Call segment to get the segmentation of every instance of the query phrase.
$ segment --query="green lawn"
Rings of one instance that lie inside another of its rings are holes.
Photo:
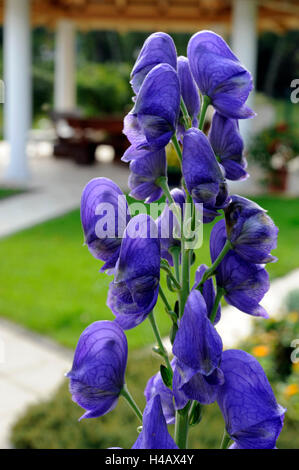
[[[24,192],[20,189],[2,188],[0,188],[0,200],[14,195],[19,194],[22,192]]]
[[[94,259],[83,245],[83,239],[80,222],[79,211],[75,210],[67,215],[47,222],[0,241],[1,274],[0,291],[0,314],[31,329],[47,335],[67,346],[74,347],[82,330],[90,323],[96,320],[114,318],[106,304],[107,289],[111,278],[105,274],[99,273],[100,263]],[[271,277],[284,275],[290,270],[299,266],[299,199],[293,199],[274,197],[262,197],[255,200],[267,209],[280,229],[278,248],[275,253],[279,258],[279,262],[268,266]],[[147,321],[128,333],[130,347],[135,348],[151,343],[153,338]],[[196,264],[193,269],[202,262],[209,264],[208,238],[211,225],[205,226],[204,237],[204,246],[198,251]],[[159,324],[163,333],[167,333],[170,323],[159,300],[156,310]]]

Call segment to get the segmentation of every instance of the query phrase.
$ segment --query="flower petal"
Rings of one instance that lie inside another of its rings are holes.
[[[178,448],[168,431],[161,404],[160,395],[155,395],[146,405],[143,415],[143,425],[142,430],[132,448],[133,449],[176,449]]]
[[[180,86],[177,74],[173,67],[165,63],[156,66],[148,73],[140,89],[134,106],[130,113],[125,117],[124,124],[124,132],[133,146],[137,149],[157,150],[166,146],[174,134],[179,115],[180,103]]]
[[[173,353],[179,360],[179,361],[205,375],[209,375],[218,367],[221,360],[222,348],[222,342],[219,335],[207,316],[207,311],[206,304],[202,295],[198,290],[192,290],[187,300],[183,316],[180,322],[179,328],[176,335],[173,346]]]
[[[95,258],[105,261],[105,265],[101,269],[101,271],[114,267],[119,255],[122,235],[129,220],[128,207],[125,196],[117,185],[112,181],[106,178],[93,178],[85,187],[82,194],[81,203],[81,220],[85,237],[85,241],[89,250]]]
[[[214,152],[224,169],[226,178],[232,180],[243,179],[248,176],[245,170],[247,164],[245,159],[243,156],[243,142],[239,131],[238,124],[236,120],[226,118],[215,111],[213,118],[209,134],[209,140]]]
[[[225,289],[225,298],[227,302],[244,312],[256,316],[269,317],[263,306],[258,305],[270,287],[268,274],[262,265],[247,262],[237,254],[234,250],[230,250],[219,265],[216,272],[216,279],[217,285]],[[213,263],[221,251],[227,239],[224,220],[220,220],[213,228],[210,240],[210,248],[212,261]]]
[[[116,321],[125,329],[131,328],[142,322],[154,307],[156,303],[158,294],[160,274],[160,243],[158,238],[157,228],[153,219],[145,214],[141,214],[131,219],[125,231],[121,246],[119,258],[117,263],[114,281],[110,284],[107,303],[116,317]]]
[[[93,323],[85,329],[81,335],[76,348],[72,369],[67,375],[70,380],[70,390],[74,401],[87,410],[82,418],[98,417],[106,413],[115,407],[121,390],[124,384],[124,377],[127,361],[127,355],[128,349],[126,337],[123,331],[118,325],[113,322],[107,321],[99,321]]]
[[[134,91],[137,94],[146,76],[153,67],[161,63],[165,63],[171,65],[175,70],[177,65],[177,58],[176,49],[172,38],[167,34],[163,32],[157,32],[150,35],[146,40],[139,54],[131,73],[131,84]]]
[[[261,366],[256,359],[244,351],[236,350],[228,350],[223,353],[223,358],[221,367],[224,374],[225,380],[224,384],[218,389],[218,395],[217,400],[225,421],[227,431],[239,448],[268,449],[274,448],[277,439],[283,425],[283,417],[285,410],[277,402],[267,378]]]
[[[211,31],[202,31],[193,35],[188,44],[188,57],[192,74],[202,94],[208,96],[211,100],[212,104],[218,112],[227,117],[238,119],[253,117],[254,113],[245,104],[249,94],[253,87],[251,75],[240,63],[224,40],[218,35]]]

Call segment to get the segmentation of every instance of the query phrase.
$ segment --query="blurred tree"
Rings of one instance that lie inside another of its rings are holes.
[[[289,97],[290,91],[290,84],[293,79],[299,77],[299,30],[287,32],[284,36],[269,32],[262,34],[259,39],[258,52],[258,63],[257,86],[257,90],[263,92],[269,96],[277,98],[285,98]]]

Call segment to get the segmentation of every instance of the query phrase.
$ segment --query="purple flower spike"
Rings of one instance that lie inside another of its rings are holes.
[[[197,290],[192,290],[187,300],[183,316],[180,322],[179,328],[174,341],[173,348],[173,353],[180,361],[190,368],[195,369],[202,374],[208,376],[219,366],[221,360],[222,348],[222,341],[219,335],[207,316],[207,309],[205,301],[201,293]]]
[[[214,152],[222,166],[224,167],[226,178],[230,180],[240,180],[249,177],[246,171],[247,163],[245,157],[243,157],[243,142],[240,134],[237,120],[229,119],[215,112],[213,118],[211,128],[209,134],[209,140]]]
[[[214,304],[215,299],[216,295],[215,294],[215,290],[212,278],[210,278],[202,285],[202,294],[206,303],[208,317],[210,318]],[[205,271],[209,268],[205,265],[202,265],[197,268],[195,275],[195,283],[193,289],[197,287],[201,280]],[[215,318],[213,324],[217,324],[221,317],[221,308],[220,304],[219,304]]]
[[[235,251],[243,258],[249,262],[258,263],[266,263],[275,261],[278,259],[270,254],[271,250],[276,248],[277,244],[277,239],[278,229],[272,220],[267,214],[265,210],[255,203],[241,196],[233,195],[230,203],[225,212],[227,236],[231,242]]]
[[[120,249],[122,235],[130,218],[128,214],[128,207],[125,196],[117,185],[112,181],[103,177],[101,178],[95,178],[90,181],[83,190],[81,202],[81,220],[85,237],[85,241],[89,250],[95,258],[105,261],[104,266],[100,269],[103,271],[114,267],[118,258]]]
[[[161,246],[161,257],[167,260],[172,267],[173,265],[173,259],[171,254],[169,250],[174,246],[180,247],[181,245],[180,239],[176,238],[174,234],[180,234],[180,225],[176,217],[171,210],[168,205],[166,205],[161,215],[157,218],[156,222],[158,230],[158,235],[160,240]],[[184,205],[185,201],[185,192],[179,188],[175,188],[170,192],[175,202],[180,206],[181,210],[181,214],[183,214]]]
[[[212,220],[218,215],[217,210],[225,207],[229,201],[226,182],[220,167],[217,161],[208,139],[203,132],[195,128],[191,128],[185,133],[183,143],[183,155],[182,168],[187,188],[195,202],[203,203],[203,208],[204,222],[208,222]]]
[[[183,56],[178,57],[177,66],[178,75],[180,83],[181,95],[183,99],[187,109],[189,115],[192,121],[192,126],[197,128],[198,124],[198,115],[200,111],[200,103],[199,92],[196,84],[191,74],[189,63],[188,59]]]
[[[133,449],[178,449],[178,448],[168,431],[161,404],[161,400],[159,395],[155,395],[146,405],[143,415],[143,428],[132,448]]]
[[[114,281],[110,284],[107,303],[116,317],[116,322],[124,329],[130,329],[138,325],[144,320],[154,307],[157,301],[159,288],[160,270],[160,243],[157,235],[157,228],[154,221],[151,217],[144,214],[141,214],[131,219],[125,231],[121,246],[119,258],[116,267],[116,271]]]
[[[227,117],[235,119],[241,119],[253,117],[254,115],[253,111],[245,105],[248,96],[253,87],[251,74],[244,68],[223,39],[218,35],[210,31],[202,31],[193,35],[189,42],[187,51],[191,72],[202,94],[209,97],[214,108],[221,114]]]
[[[262,265],[247,262],[237,254],[234,250],[230,250],[226,255],[218,267],[216,273],[216,281],[218,286],[223,288],[225,292],[224,297],[229,304],[234,306],[244,312],[256,316],[260,316],[268,318],[268,314],[265,310],[259,303],[269,289],[269,275]],[[225,221],[220,219],[213,228],[210,240],[210,248],[212,263],[217,258],[227,240],[226,236]]]
[[[163,32],[158,32],[150,35],[146,40],[141,50],[131,73],[131,84],[134,91],[137,94],[146,76],[153,67],[161,63],[165,63],[171,65],[175,70],[177,66],[177,55],[175,46],[172,38],[167,34]]]
[[[180,107],[180,86],[177,74],[173,67],[165,63],[156,66],[148,73],[140,89],[136,99],[135,105],[131,111],[124,119],[124,132],[131,144],[137,149],[158,150],[166,146],[174,134],[178,120]]]
[[[70,391],[72,395],[73,401],[86,410],[86,413],[79,419],[88,418],[95,418],[103,415],[115,408],[122,388],[124,384],[124,378],[127,361],[128,346],[126,337],[123,331],[115,322],[107,321],[97,321],[87,327],[80,336],[76,349],[72,369],[67,375],[70,380]]]
[[[165,176],[167,166],[165,148],[154,152],[146,152],[143,158],[137,158],[136,160],[132,160],[130,164],[130,174],[128,184],[131,191],[129,195],[138,200],[145,200],[146,204],[159,200],[163,194],[161,187],[156,184],[156,180],[161,176]]]
[[[231,438],[235,441],[236,448],[243,449],[271,449],[275,448],[276,441],[282,429],[284,414],[286,410],[277,403],[269,382],[261,366],[257,360],[246,352],[239,350],[228,350],[223,353],[223,358],[221,367],[225,378],[224,384],[218,390],[217,400],[226,424],[226,429]]]
[[[161,400],[161,404],[164,416],[167,424],[175,424],[175,409],[173,401],[173,392],[167,387],[165,385],[162,379],[160,372],[157,373],[157,374],[150,378],[146,386],[144,393],[147,402],[156,395],[159,395]],[[172,366],[174,366],[174,359],[172,362]]]

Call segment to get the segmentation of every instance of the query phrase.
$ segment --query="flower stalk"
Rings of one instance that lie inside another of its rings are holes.
[[[169,359],[168,354],[163,344],[158,327],[155,318],[153,311],[148,316],[154,334],[157,341],[158,345],[159,354],[163,357],[168,370],[172,373],[172,368]]]
[[[135,414],[141,422],[141,424],[143,419],[142,417],[142,413],[139,408],[128,389],[126,384],[124,384],[124,385],[120,392],[120,395],[124,398]]]

